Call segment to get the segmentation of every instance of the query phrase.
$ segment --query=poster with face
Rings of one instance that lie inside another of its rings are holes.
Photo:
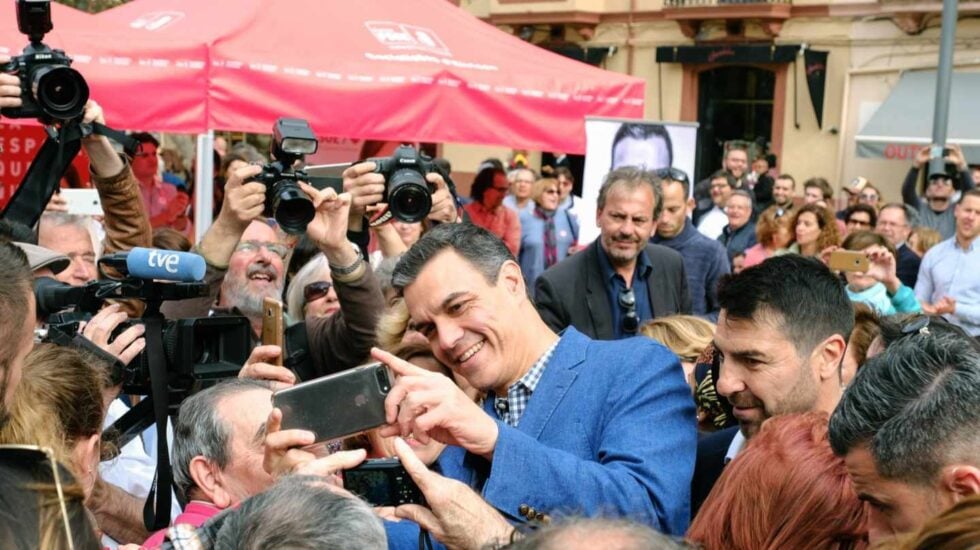
[[[599,231],[591,218],[595,210],[599,190],[607,174],[614,169],[626,166],[640,166],[653,171],[665,168],[679,169],[693,179],[697,146],[698,123],[684,123],[602,118],[587,118],[586,123],[587,151],[583,179],[583,193],[581,211],[583,218],[579,242],[584,245],[598,237]]]

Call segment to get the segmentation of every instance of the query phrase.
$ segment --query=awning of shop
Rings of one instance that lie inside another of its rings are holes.
[[[886,100],[864,126],[856,137],[857,153],[859,157],[913,160],[917,150],[931,142],[936,84],[936,71],[906,71]],[[980,72],[954,72],[951,91],[947,142],[961,145],[969,163],[980,163],[980,110],[975,107],[976,98],[980,95]]]

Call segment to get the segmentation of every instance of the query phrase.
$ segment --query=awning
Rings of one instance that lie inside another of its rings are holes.
[[[858,157],[913,160],[917,150],[931,142],[936,82],[936,71],[905,71],[886,100],[856,136]],[[961,146],[969,163],[980,163],[980,111],[975,106],[976,99],[980,94],[980,72],[954,72],[950,102],[947,141]]]

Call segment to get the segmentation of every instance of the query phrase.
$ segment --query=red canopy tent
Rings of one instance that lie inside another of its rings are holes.
[[[644,80],[606,71],[553,54],[502,32],[443,0],[138,0],[95,16],[96,26],[106,42],[122,35],[121,50],[128,50],[140,68],[154,69],[153,59],[170,60],[184,56],[184,62],[161,67],[157,74],[178,75],[180,79],[154,78],[133,101],[144,106],[143,114],[120,110],[124,126],[191,132],[216,129],[267,133],[278,116],[307,118],[318,135],[376,139],[489,144],[573,152],[585,152],[584,116],[639,117],[643,114]],[[194,78],[185,73],[195,53],[208,62]],[[173,107],[153,109],[153,105],[192,104],[191,98],[200,97],[202,83],[204,100],[177,113]],[[108,115],[116,121],[116,108],[106,100]]]

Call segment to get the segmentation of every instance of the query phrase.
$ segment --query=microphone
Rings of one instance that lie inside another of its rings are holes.
[[[197,282],[203,280],[206,270],[206,263],[202,256],[191,253],[135,247],[125,257],[126,270],[130,276],[142,279],[181,282]]]

